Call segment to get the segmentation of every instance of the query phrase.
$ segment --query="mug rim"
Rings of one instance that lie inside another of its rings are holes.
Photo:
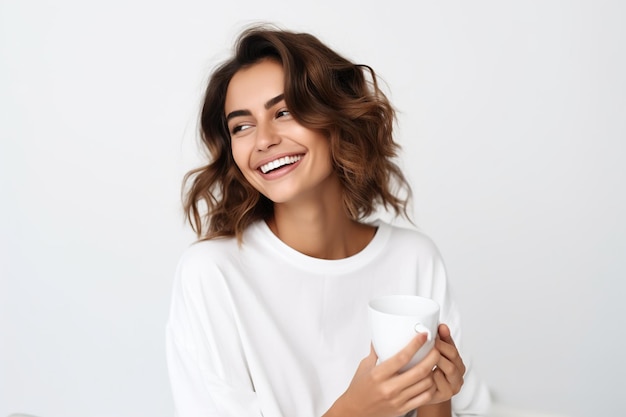
[[[398,316],[413,316],[413,314],[406,314],[394,312],[390,312],[377,304],[388,301],[390,299],[415,300],[419,300],[423,302],[427,305],[427,309],[429,313],[439,312],[441,306],[437,302],[430,298],[422,296],[416,295],[398,294],[396,295],[389,295],[379,296],[371,299],[368,303],[369,308],[377,312],[377,313]]]

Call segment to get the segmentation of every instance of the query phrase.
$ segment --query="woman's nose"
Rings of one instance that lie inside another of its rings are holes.
[[[258,123],[256,129],[257,129],[256,142],[256,148],[260,151],[264,151],[277,144],[280,143],[280,136],[274,127],[269,123]]]

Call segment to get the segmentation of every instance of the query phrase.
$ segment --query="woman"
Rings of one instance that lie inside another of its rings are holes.
[[[410,191],[401,170],[393,163],[398,147],[392,136],[394,110],[378,87],[373,69],[347,61],[311,35],[258,26],[241,33],[233,57],[218,68],[210,78],[201,115],[202,138],[210,157],[208,164],[187,174],[185,206],[188,219],[200,239],[184,253],[177,271],[167,332],[168,364],[178,416],[387,417],[405,415],[444,416],[482,413],[489,402],[487,392],[463,361],[454,343],[459,339],[459,317],[447,289],[444,267],[434,244],[422,233],[367,219],[382,207],[404,216]],[[441,306],[441,325],[435,347],[425,359],[405,372],[398,372],[426,340],[420,334],[397,355],[379,364],[371,347],[366,304],[374,295],[395,294],[417,294],[435,299]]]

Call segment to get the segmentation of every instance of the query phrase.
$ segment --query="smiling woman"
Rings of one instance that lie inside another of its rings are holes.
[[[341,189],[338,176],[334,175],[330,150],[329,141],[322,131],[307,128],[298,122],[290,113],[283,93],[285,82],[283,68],[276,60],[266,59],[235,73],[228,86],[225,103],[225,113],[231,137],[231,148],[234,161],[248,182],[258,191],[273,202],[275,212],[277,204],[311,204],[305,199],[320,200],[325,197],[332,201],[341,202]]]
[[[417,414],[421,417],[485,414],[490,402],[486,387],[478,378],[461,347],[459,314],[449,294],[444,266],[434,243],[420,232],[366,219],[382,207],[405,217],[410,188],[393,160],[399,148],[392,136],[394,110],[377,86],[375,71],[364,65],[357,65],[337,54],[312,35],[256,26],[240,35],[233,58],[218,67],[210,78],[201,117],[202,139],[211,157],[207,165],[187,173],[185,209],[199,240],[185,252],[178,266],[167,330],[168,364],[178,416],[391,417]],[[432,350],[418,364],[403,370],[427,339],[424,334],[415,336],[399,353],[380,363],[371,346],[366,307],[371,298],[390,294],[411,294],[431,298],[440,305],[439,330]],[[403,188],[405,197],[392,191]]]
[[[242,178],[242,173],[234,163],[231,152],[231,133],[237,134],[251,126],[228,124],[232,118],[249,114],[251,109],[232,109],[225,117],[227,89],[233,95],[231,79],[240,72],[246,72],[250,66],[261,61],[268,60],[280,65],[284,71],[280,73],[274,71],[273,79],[262,80],[262,83],[283,79],[282,86],[273,93],[258,99],[272,108],[277,103],[273,100],[283,100],[289,115],[303,127],[319,132],[328,139],[335,172],[343,186],[343,205],[350,217],[357,219],[373,214],[380,204],[398,214],[406,214],[406,200],[391,192],[391,187],[396,186],[411,195],[403,174],[391,160],[399,149],[392,136],[394,110],[378,86],[374,71],[366,65],[356,65],[333,51],[310,34],[293,34],[286,31],[253,28],[242,34],[237,45],[234,57],[216,69],[207,88],[201,119],[202,138],[213,159],[207,166],[190,172],[185,179],[189,186],[185,206],[195,232],[202,238],[236,235],[239,239],[245,228],[253,222],[271,216],[274,210],[273,204]],[[208,203],[208,214],[198,209],[198,202]],[[212,198],[219,193],[223,198]]]

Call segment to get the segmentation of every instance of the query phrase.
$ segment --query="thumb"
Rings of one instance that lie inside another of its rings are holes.
[[[363,360],[364,364],[368,366],[369,367],[373,367],[377,364],[378,357],[374,349],[373,344],[370,344],[370,352],[368,356]]]
[[[450,329],[447,325],[443,323],[439,325],[438,330],[439,337],[445,342],[450,344],[455,345],[455,344],[452,338]]]

